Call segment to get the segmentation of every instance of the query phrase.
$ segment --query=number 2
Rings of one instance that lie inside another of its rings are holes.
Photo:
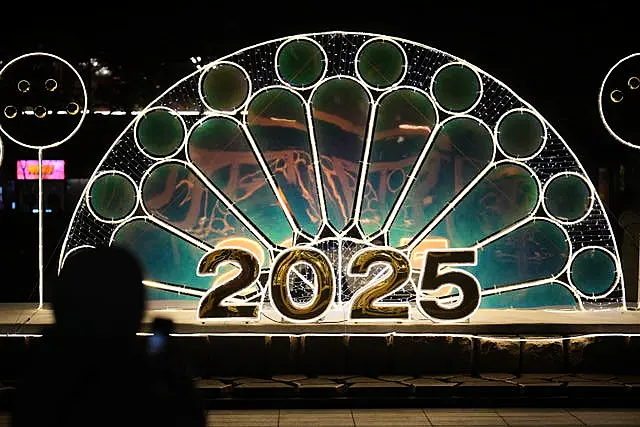
[[[411,269],[409,260],[400,252],[391,248],[368,248],[359,252],[353,257],[348,270],[352,276],[367,276],[372,266],[377,263],[386,264],[386,271],[391,270],[380,279],[376,279],[353,297],[353,301],[351,305],[351,319],[409,319],[409,313],[408,302],[397,305],[375,305],[378,301],[401,287],[408,281]]]
[[[424,264],[419,282],[420,286],[417,297],[418,309],[427,317],[435,321],[459,321],[464,320],[473,314],[479,306],[481,289],[478,281],[473,275],[466,271],[457,269],[452,269],[440,274],[441,267],[447,265],[476,265],[477,251],[468,249],[458,250],[431,250],[426,253]],[[449,304],[444,303],[437,297],[424,297],[424,291],[435,291],[449,284],[458,289],[459,295],[456,302]]]
[[[260,272],[260,266],[256,257],[248,251],[238,248],[225,248],[211,251],[202,258],[199,264],[198,271],[199,276],[217,275],[220,266],[229,263],[238,267],[240,271],[231,279],[211,289],[201,298],[198,308],[198,315],[200,319],[209,319],[240,318],[257,319],[259,314],[259,305],[254,303],[242,305],[235,305],[225,304],[224,300],[252,284],[258,279]]]

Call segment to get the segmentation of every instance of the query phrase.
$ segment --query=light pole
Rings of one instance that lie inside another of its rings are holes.
[[[41,52],[35,52],[20,56],[8,62],[0,71],[0,101],[3,113],[0,117],[0,131],[10,140],[24,147],[37,150],[38,154],[38,278],[39,300],[38,309],[42,308],[44,296],[43,215],[43,158],[45,149],[58,146],[69,140],[78,130],[83,123],[87,109],[87,94],[85,85],[77,70],[67,61],[55,55]],[[2,157],[2,151],[0,146],[0,162]]]

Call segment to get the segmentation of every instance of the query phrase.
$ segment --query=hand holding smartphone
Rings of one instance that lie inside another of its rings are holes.
[[[148,339],[149,351],[152,354],[158,354],[164,352],[166,348],[169,336],[174,330],[174,324],[172,320],[163,318],[154,318],[152,325],[152,331],[153,335]]]

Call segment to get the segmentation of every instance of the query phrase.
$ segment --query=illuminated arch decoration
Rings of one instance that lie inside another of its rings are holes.
[[[132,249],[143,262],[152,299],[183,299],[197,302],[199,320],[308,322],[381,321],[457,321],[472,318],[476,310],[487,308],[563,308],[576,310],[625,308],[623,280],[615,240],[597,192],[570,148],[539,113],[499,81],[461,59],[414,42],[372,34],[333,32],[282,38],[257,45],[212,62],[179,81],[141,112],[115,141],[95,171],[75,211],[62,247],[59,269],[73,252],[116,243]]]

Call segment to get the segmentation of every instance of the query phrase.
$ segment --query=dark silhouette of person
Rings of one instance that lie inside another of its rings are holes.
[[[145,291],[142,283],[143,273],[135,258],[122,248],[111,247],[78,251],[68,258],[51,294],[55,324],[43,332],[43,336],[35,346],[28,377],[19,389],[18,405],[13,418],[14,425],[55,425],[66,426],[123,425],[205,426],[204,414],[197,400],[191,381],[179,367],[169,366],[175,359],[148,354],[145,338],[137,336],[145,311]],[[180,397],[180,404],[173,405],[168,402],[174,396]]]

